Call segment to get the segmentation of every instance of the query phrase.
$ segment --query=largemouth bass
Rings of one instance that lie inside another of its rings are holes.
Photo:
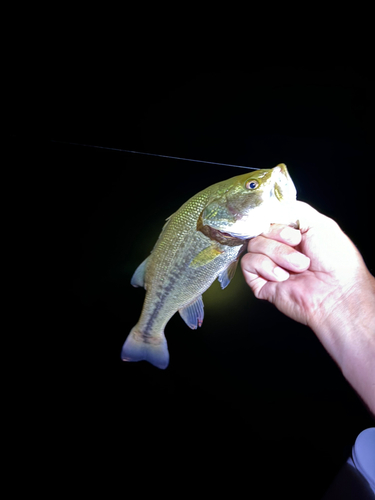
[[[178,311],[183,319],[190,328],[194,329],[202,325],[204,310],[202,295],[217,277],[223,289],[228,285],[234,275],[240,255],[246,248],[247,240],[258,235],[267,230],[272,223],[296,224],[293,207],[296,200],[296,190],[285,165],[281,164],[272,169],[264,169],[236,176],[208,187],[191,198],[176,211],[167,221],[150,255],[136,270],[131,280],[133,286],[144,286],[146,294],[140,319],[131,331],[122,348],[122,359],[126,361],[135,361],[146,360],[159,368],[167,368],[169,361],[169,355],[164,329],[170,318]]]

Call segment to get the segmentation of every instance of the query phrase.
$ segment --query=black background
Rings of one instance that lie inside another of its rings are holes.
[[[243,173],[243,169],[125,153],[114,150],[87,147],[83,144],[264,168],[285,162],[297,188],[298,197],[336,220],[359,248],[371,272],[375,274],[375,263],[371,231],[373,223],[373,139],[370,126],[374,115],[373,84],[365,67],[342,64],[314,65],[258,65],[245,70],[186,66],[183,62],[163,64],[156,52],[148,59],[118,61],[103,53],[85,57],[55,77],[48,134],[50,141],[50,161],[64,188],[61,246],[64,250],[63,266],[56,271],[64,289],[63,306],[66,323],[59,387],[66,427],[77,433],[71,452],[83,464],[91,463],[89,478],[125,492],[131,484],[165,493],[198,492],[236,492],[263,489],[265,499],[280,491],[290,498],[319,498],[347,457],[358,433],[375,423],[332,360],[309,329],[286,318],[270,304],[254,299],[239,270],[229,287],[222,292],[217,282],[204,294],[205,318],[201,328],[192,332],[176,314],[165,327],[171,360],[165,372],[145,363],[125,363],[120,360],[121,347],[140,314],[144,291],[130,287],[131,274],[150,252],[166,218],[196,192],[217,181]]]

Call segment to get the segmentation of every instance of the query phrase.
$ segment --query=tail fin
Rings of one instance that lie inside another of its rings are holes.
[[[157,367],[164,370],[169,364],[169,353],[166,340],[163,334],[161,342],[157,344],[155,343],[147,343],[142,339],[142,335],[137,332],[135,327],[133,327],[123,346],[121,356],[122,360],[127,361],[138,361],[145,360]]]

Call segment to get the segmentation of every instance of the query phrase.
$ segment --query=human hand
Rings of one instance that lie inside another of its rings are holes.
[[[368,271],[359,252],[349,238],[344,234],[335,221],[318,212],[306,203],[296,202],[300,224],[300,231],[288,226],[275,224],[271,226],[269,231],[249,241],[247,254],[243,257],[241,264],[245,279],[257,298],[267,300],[274,304],[279,310],[293,319],[309,326],[316,331],[337,310],[338,305],[354,293],[363,290],[363,285],[370,286],[373,278]]]
[[[245,279],[257,298],[267,300],[272,303],[282,312],[293,319],[311,327],[324,346],[340,367],[346,377],[361,395],[375,414],[375,279],[369,272],[359,252],[351,241],[334,221],[302,202],[296,202],[296,209],[298,213],[296,218],[300,220],[300,231],[284,225],[273,225],[268,232],[250,240],[248,246],[248,252],[242,259],[241,264]]]

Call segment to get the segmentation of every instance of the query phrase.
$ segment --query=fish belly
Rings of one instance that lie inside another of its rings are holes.
[[[160,242],[160,246],[153,251],[147,272],[145,283],[147,291],[141,316],[138,324],[144,335],[156,337],[163,332],[166,324],[175,313],[192,303],[206,291],[221,272],[237,259],[243,245],[232,247],[217,244],[218,254],[212,261],[200,266],[191,265],[198,254],[212,245],[212,241],[204,235],[198,231],[188,233],[177,248],[175,244],[170,246],[165,242]]]

